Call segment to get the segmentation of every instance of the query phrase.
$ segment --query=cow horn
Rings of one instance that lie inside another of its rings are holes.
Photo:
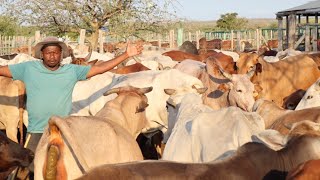
[[[232,80],[232,75],[226,72],[219,66],[218,67],[222,75],[226,78],[230,80]]]
[[[85,62],[88,62],[92,54],[92,47],[90,42],[89,41],[90,46],[89,44],[89,51],[88,55],[84,58]]]
[[[151,87],[139,88],[138,92],[142,94],[144,94],[152,91],[153,89],[152,85]]]
[[[158,62],[158,69],[160,70],[164,70],[164,68],[162,64]]]
[[[256,70],[256,65],[254,65],[254,66],[247,74],[247,75],[250,79],[254,74]]]
[[[203,94],[208,88],[206,87],[202,88],[198,88],[194,85],[191,87],[194,89],[196,89],[199,94]]]
[[[72,61],[76,61],[76,59],[74,55],[73,50],[70,46],[68,46],[70,55],[72,60]]]
[[[168,95],[172,95],[177,91],[174,89],[164,89],[164,92]]]
[[[107,96],[114,93],[118,93],[120,91],[120,87],[116,88],[114,88],[107,91],[102,95]]]
[[[140,60],[137,56],[133,56],[133,58],[137,63],[141,63],[141,58]]]

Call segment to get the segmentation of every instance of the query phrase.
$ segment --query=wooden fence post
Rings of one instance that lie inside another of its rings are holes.
[[[200,34],[200,30],[196,31],[196,46],[198,50],[199,48],[199,44]]]
[[[98,39],[99,43],[99,53],[104,54],[104,50],[103,46],[104,42],[104,38],[103,34],[104,34],[102,30],[99,30],[99,41]]]
[[[312,45],[314,53],[316,50],[317,52],[317,28],[315,25],[312,30]]]
[[[158,46],[160,49],[161,46],[161,42],[162,44],[161,40],[161,36],[162,35],[158,34]]]
[[[79,44],[79,52],[84,52],[85,50],[85,44],[84,46],[85,38],[86,30],[85,29],[81,29],[80,31]]]
[[[28,38],[28,53],[31,57],[32,55],[32,38],[30,38],[32,37]]]
[[[36,31],[35,34],[35,44],[36,44],[41,41],[41,36],[40,31]]]
[[[84,45],[86,30],[85,29],[81,29],[80,32],[79,43],[78,41],[79,45]]]
[[[256,49],[259,49],[260,47],[260,33],[259,29],[256,29],[255,35],[256,41]]]
[[[306,25],[305,34],[305,51],[310,51],[310,26]]]
[[[240,50],[241,46],[241,38],[240,31],[237,31],[237,42],[236,51],[238,51],[238,53],[241,49]],[[232,50],[233,52],[233,49]]]
[[[174,48],[174,38],[175,40],[174,35],[174,30],[170,30],[169,39],[169,44],[170,48]]]
[[[233,36],[234,32],[232,29],[230,33],[231,47],[231,51],[233,51],[234,47],[234,43],[233,38],[234,40],[234,34]]]

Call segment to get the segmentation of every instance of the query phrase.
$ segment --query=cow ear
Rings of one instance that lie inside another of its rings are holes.
[[[88,65],[92,66],[96,64],[98,60],[97,58],[96,60],[95,60],[88,62]]]
[[[139,113],[145,111],[145,110],[149,105],[149,104],[143,101],[139,103],[138,107],[136,107],[136,113]]]
[[[262,67],[261,63],[257,63],[256,66],[256,73],[261,73],[262,71]]]
[[[228,83],[220,84],[217,89],[223,92],[225,92],[229,91],[232,87],[232,83],[230,82]]]
[[[285,136],[278,132],[278,131],[270,129],[267,129],[260,133],[252,136],[252,141],[254,142],[258,142],[263,144],[267,146],[272,149],[277,150],[278,150],[282,149],[285,145],[286,143]]]

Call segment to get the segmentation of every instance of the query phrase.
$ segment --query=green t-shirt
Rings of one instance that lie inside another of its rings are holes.
[[[27,100],[28,120],[28,124],[27,131],[34,133],[42,133],[44,128],[47,124],[49,119],[52,115],[65,116],[70,115],[72,104],[72,92],[77,81],[81,80],[85,80],[91,66],[82,66],[71,64],[67,64],[54,71],[49,70],[43,65],[42,61],[30,61],[13,65],[8,65],[14,80],[20,80],[24,82],[26,87]]]

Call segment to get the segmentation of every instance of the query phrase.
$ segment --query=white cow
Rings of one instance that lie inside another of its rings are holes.
[[[320,106],[320,77],[315,83],[310,86],[300,101],[295,110],[305,109],[307,108],[316,107]]]
[[[168,123],[166,105],[166,101],[169,97],[169,95],[165,94],[163,90],[169,88],[174,89],[179,88],[183,88],[187,91],[194,92],[193,85],[198,88],[202,88],[203,86],[202,82],[198,79],[181,72],[179,70],[171,69],[172,70],[158,71],[145,71],[133,73],[125,75],[114,75],[105,73],[92,78],[88,81],[78,82],[74,91],[74,96],[80,97],[77,101],[73,101],[73,109],[72,111],[73,115],[95,115],[104,105],[108,101],[114,98],[114,95],[102,96],[103,92],[111,88],[124,86],[145,87],[151,86],[154,87],[153,91],[147,94],[149,105],[146,111],[146,116],[150,124],[149,128],[166,127]],[[98,77],[103,76],[105,77]]]
[[[15,57],[15,58],[10,60],[2,59],[0,57],[0,65],[3,66],[8,65],[15,64],[23,62],[36,60],[38,60],[33,57],[27,54],[21,53],[20,53],[16,56]]]
[[[206,162],[224,158],[240,146],[251,141],[251,136],[258,133],[265,129],[263,119],[256,113],[242,111],[240,108],[234,107],[223,108],[219,110],[214,110],[203,104],[200,96],[193,93],[189,93],[183,97],[180,104],[178,110],[175,124],[171,134],[167,142],[162,159],[183,162]]]
[[[156,50],[149,51],[145,49],[141,54],[137,56],[141,61],[142,64],[150,69],[154,70],[158,70],[159,68],[160,67],[164,69],[169,69],[174,67],[174,66],[179,63],[177,61],[173,61],[170,57],[162,55],[163,51],[154,51]],[[131,60],[127,62],[126,65],[130,65],[135,63],[135,61],[133,60]]]

